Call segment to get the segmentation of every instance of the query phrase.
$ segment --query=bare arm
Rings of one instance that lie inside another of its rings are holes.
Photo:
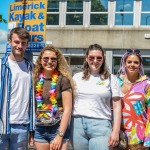
[[[121,122],[122,113],[121,110],[121,99],[117,100],[115,99],[117,98],[113,98],[113,130],[110,137],[109,142],[109,146],[113,146],[111,147],[117,146],[117,145],[119,141],[119,134]]]
[[[70,89],[71,90],[64,91],[62,94],[63,108],[63,115],[61,121],[59,130],[65,133],[66,130],[68,126],[68,124],[70,120],[72,109],[72,90]]]
[[[121,99],[120,99],[117,101],[113,100],[113,112],[114,118],[113,131],[118,132],[120,131],[120,128],[122,115],[121,107],[122,109],[121,104]]]
[[[68,126],[70,120],[72,109],[72,91],[70,88],[69,90],[62,92],[62,98],[63,108],[63,112],[62,119],[61,119],[59,131],[65,133],[66,130]],[[62,139],[64,138],[58,135],[57,134],[54,140],[51,145],[51,148],[56,149],[60,149],[60,148],[62,144]]]

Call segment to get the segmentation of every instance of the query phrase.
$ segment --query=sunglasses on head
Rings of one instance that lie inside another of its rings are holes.
[[[88,59],[89,61],[93,62],[95,59],[99,62],[104,58],[100,56],[99,57],[89,56]]]
[[[125,51],[129,54],[131,53],[140,54],[140,50],[136,49],[132,50],[133,49],[129,49]]]
[[[57,62],[57,58],[55,57],[43,57],[42,60],[47,63],[50,59],[51,61],[52,62]]]

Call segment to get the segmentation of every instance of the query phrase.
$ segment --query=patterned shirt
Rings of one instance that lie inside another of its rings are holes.
[[[138,82],[134,84],[133,83],[131,87],[128,91],[124,96],[123,99],[122,111],[123,113],[123,128],[127,137],[128,141],[129,144],[131,145],[141,143],[143,142],[145,147],[146,147],[150,146],[150,82],[147,76],[142,76]],[[119,77],[118,78],[118,79],[122,87],[124,80],[123,82],[123,78]]]

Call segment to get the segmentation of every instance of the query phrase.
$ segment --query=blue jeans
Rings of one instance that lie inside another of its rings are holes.
[[[54,139],[56,136],[58,132],[58,130],[60,126],[61,125],[57,124],[53,126],[36,126],[35,130],[34,139],[36,142],[49,143],[51,143]],[[69,134],[70,136],[69,132],[69,128],[68,127],[64,135],[63,140],[64,141],[68,141],[69,139]]]
[[[71,142],[73,146],[74,150],[107,150],[111,149],[108,146],[108,140],[110,135],[112,131],[111,121],[103,119],[99,119],[84,117],[72,117],[71,124]]]
[[[25,150],[27,149],[28,141],[28,125],[12,124],[11,125],[11,134],[5,134],[1,136],[0,137],[0,150],[6,150],[4,149],[11,150]]]

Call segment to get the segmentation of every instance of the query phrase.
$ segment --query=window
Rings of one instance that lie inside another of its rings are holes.
[[[59,0],[48,0],[47,15],[47,25],[59,25]]]
[[[150,65],[149,67],[150,62],[150,58],[146,57],[144,57],[143,60],[144,71],[146,75],[150,77]]]
[[[107,25],[108,23],[108,0],[91,0],[91,8],[90,21],[90,25]]]
[[[116,74],[117,74],[118,71],[120,66],[121,61],[121,57],[113,57],[113,73]]]
[[[84,57],[78,57],[80,56],[76,57],[71,57],[70,60],[70,66],[73,74],[77,73],[78,72],[82,71],[83,65]]]
[[[117,0],[116,3],[116,8],[115,21],[115,25],[133,25],[133,8],[134,0]]]
[[[150,4],[150,0],[142,0],[142,7],[141,20],[141,25],[147,25],[145,26],[150,25],[150,6],[149,8]]]
[[[142,11],[150,11],[150,6],[149,8],[150,4],[150,1],[148,0],[142,0]]]
[[[83,25],[83,0],[67,0],[67,5],[66,20],[66,25]]]

